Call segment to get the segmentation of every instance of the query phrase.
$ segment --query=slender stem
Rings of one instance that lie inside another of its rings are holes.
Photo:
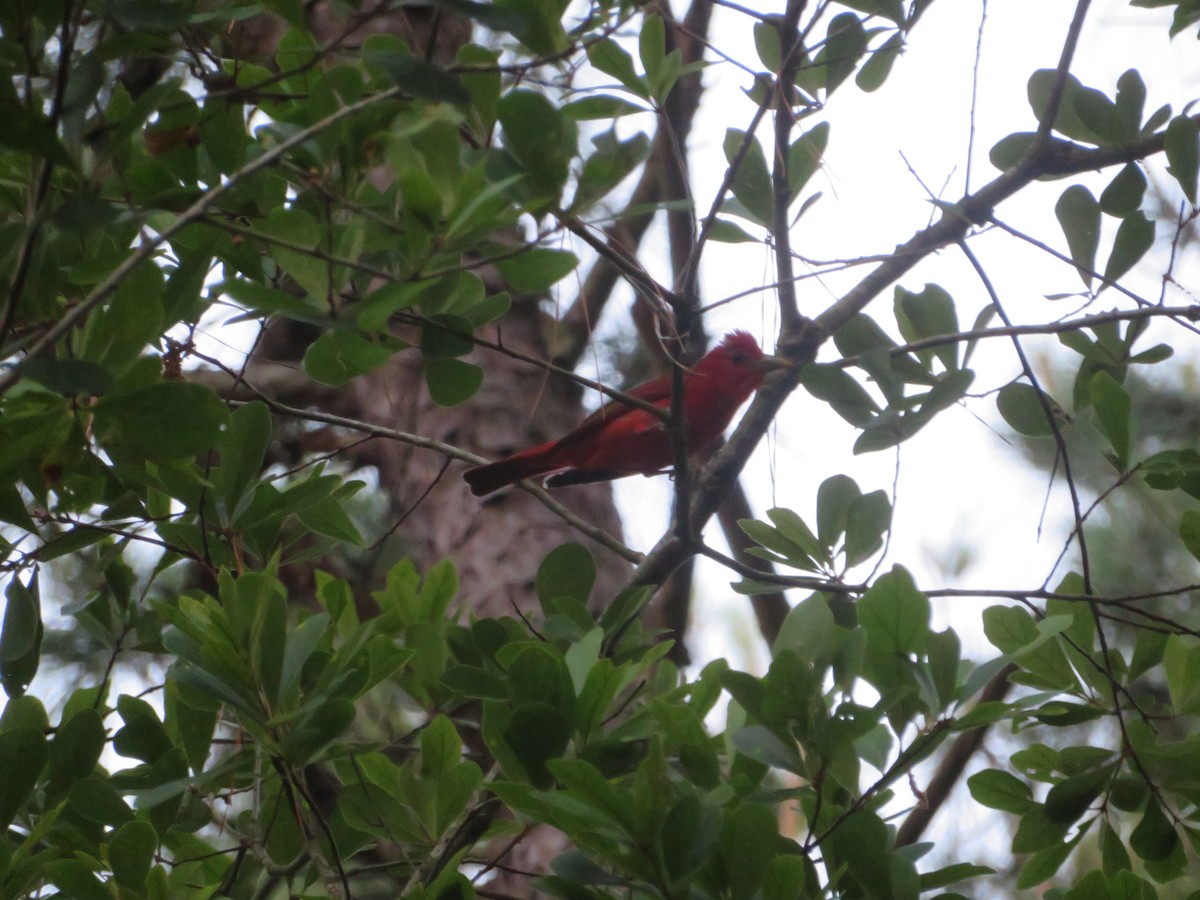
[[[796,293],[789,230],[789,213],[792,197],[790,182],[790,135],[794,120],[793,110],[795,95],[793,81],[803,50],[798,31],[799,20],[807,0],[789,0],[783,17],[778,26],[781,51],[781,61],[775,87],[774,140],[774,157],[772,171],[773,217],[772,228],[782,334],[795,334],[801,325]]]

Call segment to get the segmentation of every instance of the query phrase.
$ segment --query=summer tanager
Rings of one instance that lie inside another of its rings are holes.
[[[602,406],[568,434],[496,462],[469,469],[463,475],[473,494],[483,496],[523,479],[549,474],[544,485],[552,487],[609,480],[636,474],[653,475],[672,466],[674,455],[666,421],[646,410],[614,400]],[[741,330],[727,334],[720,344],[684,373],[683,417],[689,454],[707,449],[721,437],[738,409],[760,385],[765,374],[773,368],[790,365],[786,360],[764,354],[753,336]],[[672,375],[665,375],[629,390],[629,395],[666,410],[671,405]]]

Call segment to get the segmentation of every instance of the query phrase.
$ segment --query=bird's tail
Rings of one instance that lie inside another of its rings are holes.
[[[512,483],[552,472],[561,467],[550,458],[550,452],[556,442],[552,442],[530,449],[501,460],[467,470],[463,476],[474,496],[484,496]]]

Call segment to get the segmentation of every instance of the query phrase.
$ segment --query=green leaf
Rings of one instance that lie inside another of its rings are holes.
[[[959,330],[954,300],[944,289],[935,284],[927,284],[920,293],[914,293],[897,286],[895,293],[894,306],[901,333],[907,342],[912,343],[924,338],[953,335]],[[957,343],[948,343],[932,350],[948,371],[957,368]]]
[[[111,900],[112,894],[91,869],[77,858],[61,858],[52,860],[45,864],[44,873],[46,880],[61,890],[58,896],[68,896],[75,900]]]
[[[460,78],[471,100],[468,120],[476,138],[481,142],[486,141],[496,121],[496,110],[502,87],[502,79],[497,67],[499,60],[499,52],[473,44],[467,44],[459,48],[455,62],[465,70],[460,72]]]
[[[126,276],[109,304],[90,316],[83,330],[79,353],[80,358],[99,364],[111,374],[123,374],[139,359],[147,345],[157,339],[163,330],[162,298],[164,290],[163,272],[159,267],[150,263],[142,263]]]
[[[75,714],[58,729],[49,749],[49,783],[46,794],[56,800],[62,797],[73,783],[91,775],[95,769],[106,742],[105,729],[98,713],[92,709],[83,709]]]
[[[799,547],[806,557],[817,559],[828,559],[828,552],[801,517],[793,511],[785,508],[771,508],[766,513],[779,535],[793,546]]]
[[[736,171],[731,187],[734,196],[754,221],[768,228],[772,226],[774,205],[771,177],[761,145],[755,137],[737,129],[731,128],[726,131],[723,147],[727,162],[732,166],[744,146],[745,152]]]
[[[832,547],[845,532],[848,524],[851,505],[861,497],[861,491],[857,483],[847,475],[835,475],[826,479],[819,487],[817,497],[817,523],[819,540],[827,547]]]
[[[1117,79],[1117,93],[1115,103],[1117,114],[1121,121],[1126,134],[1131,138],[1137,135],[1140,129],[1146,95],[1145,83],[1136,69],[1128,69]]]
[[[587,602],[596,578],[596,566],[591,554],[581,543],[569,542],[559,546],[549,553],[539,567],[535,581],[536,593],[543,607],[552,600],[561,597],[570,597],[582,603]]]
[[[214,288],[215,292],[227,295],[257,314],[269,316],[274,315],[306,323],[326,323],[329,318],[329,308],[314,296],[307,293],[301,296],[251,281],[239,279],[223,281]]]
[[[159,839],[154,829],[148,822],[132,821],[120,826],[110,840],[108,847],[108,857],[115,881],[122,889],[137,893],[143,892]]]
[[[760,239],[753,236],[747,232],[740,226],[730,220],[718,218],[714,222],[708,233],[709,239],[717,242],[728,243],[760,242]]]
[[[922,873],[920,880],[920,887],[922,892],[940,888],[978,877],[995,874],[995,870],[989,867],[967,863],[956,863],[932,872]]]
[[[614,40],[606,38],[588,45],[587,51],[589,62],[598,70],[616,79],[627,89],[643,99],[650,99],[650,90],[647,84],[636,72],[631,55]]]
[[[1197,176],[1200,169],[1200,124],[1188,116],[1177,116],[1168,124],[1165,137],[1165,148],[1169,172],[1176,179],[1187,198],[1194,206],[1197,201]]]
[[[1190,715],[1200,713],[1200,640],[1192,637],[1172,634],[1167,638],[1163,648],[1163,668],[1175,715]]]
[[[386,332],[389,319],[394,313],[412,306],[422,299],[423,294],[431,290],[432,281],[419,281],[417,282],[388,282],[374,291],[355,307],[358,325],[365,333]]]
[[[50,728],[47,713],[39,698],[28,696],[9,699],[0,715],[0,732],[14,729],[20,727],[32,727],[42,732],[47,732]]]
[[[259,228],[264,235],[285,241],[301,249],[312,250],[318,247],[322,241],[322,227],[311,214],[304,210],[294,207],[272,209]]]
[[[1084,826],[1074,838],[1066,842],[1056,842],[1050,846],[1037,852],[1023,867],[1017,879],[1017,888],[1026,889],[1042,883],[1055,875],[1087,831]]]
[[[776,21],[757,21],[753,27],[753,36],[757,53],[761,62],[768,72],[776,73],[780,70],[782,59],[779,25]]]
[[[479,0],[439,0],[439,5],[478,22],[492,31],[503,31],[514,34],[535,27],[544,29],[548,27],[546,23],[538,23],[533,21],[540,16],[553,14],[553,6],[550,12],[541,11],[527,3],[513,2],[495,3],[479,2]]]
[[[1147,118],[1142,127],[1141,133],[1144,135],[1152,134],[1169,121],[1172,112],[1170,104],[1164,104]]]
[[[1051,701],[1038,708],[1033,714],[1038,721],[1058,727],[1062,727],[1092,721],[1104,715],[1104,711],[1094,706],[1056,701]]]
[[[24,499],[14,483],[0,488],[0,521],[16,526],[27,532],[34,533],[38,530],[26,507]]]
[[[132,820],[135,813],[105,778],[93,776],[81,780],[72,785],[68,793],[68,804],[75,813],[87,820],[106,825],[118,826]]]
[[[1096,135],[1080,120],[1075,103],[1075,98],[1085,89],[1079,79],[1069,73],[1064,80],[1060,103],[1054,129],[1070,139],[1095,144],[1102,140]],[[1054,69],[1042,69],[1032,73],[1027,86],[1027,94],[1030,105],[1038,121],[1043,121],[1051,93],[1058,81],[1058,72]]]
[[[73,166],[72,159],[56,135],[56,128],[38,107],[30,107],[19,101],[12,88],[12,82],[8,81],[0,90],[0,103],[6,114],[6,127],[0,130],[0,146],[22,153],[29,153],[60,166]]]
[[[453,358],[427,359],[424,365],[425,376],[431,398],[440,406],[451,407],[462,403],[471,398],[477,392],[483,381],[483,370],[476,366]]]
[[[135,758],[148,763],[153,763],[172,749],[173,745],[162,723],[151,706],[143,700],[127,695],[121,695],[118,700],[118,710],[125,724],[113,736],[112,745],[115,752],[124,757]]]
[[[85,396],[102,396],[112,389],[114,380],[109,372],[98,364],[87,360],[36,358],[25,361],[21,369],[22,375],[61,395],[68,397]]]
[[[469,698],[506,700],[508,696],[507,686],[502,678],[482,669],[465,666],[449,666],[441,678],[442,683],[456,693]]]
[[[462,743],[454,726],[449,719],[442,715],[437,715],[422,730],[420,737],[421,754],[420,759],[420,776],[434,782],[450,772],[462,762]]]
[[[1098,426],[1109,442],[1114,452],[1116,465],[1122,472],[1127,468],[1131,449],[1133,424],[1131,419],[1132,403],[1128,393],[1109,373],[1103,371],[1096,374],[1091,380],[1091,400],[1096,412]]]
[[[847,566],[853,566],[867,560],[882,548],[884,535],[890,527],[892,510],[888,496],[883,490],[877,490],[851,500],[847,515],[844,550]]]
[[[540,644],[523,643],[504,649],[499,658],[502,664],[507,664],[509,675],[509,688],[514,708],[529,703],[546,703],[562,712],[569,719],[573,719],[577,700],[575,688],[568,666],[560,653]]]
[[[1073,624],[1073,616],[1051,616],[1036,622],[1027,610],[1013,606],[994,606],[984,610],[983,621],[985,634],[990,642],[1020,665],[1038,685],[1066,690],[1078,689],[1078,680],[1067,659],[1056,636]]]
[[[1055,212],[1067,240],[1071,258],[1085,284],[1090,287],[1095,267],[1100,229],[1100,207],[1090,191],[1081,185],[1073,185],[1063,193],[1056,205]]]
[[[665,27],[662,17],[657,15],[645,15],[639,34],[639,56],[646,75],[646,81],[654,98],[660,102],[665,99],[664,86],[669,90],[669,84],[664,85],[664,76],[667,56],[665,48]]]
[[[829,123],[823,122],[814,126],[792,143],[788,153],[788,166],[789,187],[792,198],[796,199],[800,192],[820,167],[823,155],[827,146],[830,132]]]
[[[474,347],[469,324],[457,316],[449,315],[440,315],[426,321],[422,328],[420,346],[421,355],[427,360],[458,357],[470,353]]]
[[[714,805],[694,796],[687,796],[674,805],[665,815],[662,828],[657,831],[656,840],[669,877],[677,882],[689,876],[710,860],[714,852],[720,832],[720,814]]]
[[[0,731],[0,771],[4,771],[4,778],[0,779],[0,825],[6,828],[20,812],[31,795],[48,758],[49,753],[45,736],[42,730],[26,725],[22,725]]]
[[[814,363],[800,368],[800,383],[813,397],[827,403],[841,417],[855,427],[863,427],[879,413],[879,406],[858,381],[841,367]]]
[[[844,866],[846,871],[839,883],[839,887],[846,886],[847,881],[853,886],[849,892],[851,896],[874,897],[894,897],[893,888],[887,853],[888,837],[887,826],[873,812],[861,811],[852,814],[831,834],[827,842],[822,844],[822,849],[828,848],[836,866]]]
[[[272,210],[260,226],[261,233],[276,240],[267,244],[267,253],[312,299],[314,304],[326,308],[330,293],[340,287],[333,277],[332,264],[314,253],[321,245],[327,229],[305,210],[290,207]]]
[[[323,334],[309,346],[305,353],[303,363],[305,371],[317,381],[334,386],[340,386],[359,376],[378,368],[390,359],[394,352],[407,346],[401,342],[389,340],[368,339],[355,330],[340,328]]]
[[[647,158],[650,148],[650,138],[641,132],[626,140],[620,140],[614,129],[592,138],[597,150],[588,157],[578,180],[570,211],[576,213],[592,207],[615,188]]]
[[[576,151],[575,124],[565,119],[560,110],[541,94],[526,89],[516,89],[502,97],[498,105],[498,117],[502,127],[506,147],[524,170],[527,182],[538,196],[557,198],[569,175],[569,164]]]
[[[544,248],[534,248],[510,258],[498,261],[496,266],[512,290],[524,294],[538,294],[547,290],[554,284],[575,270],[578,264],[578,258],[569,251]]]
[[[1027,814],[1039,805],[1033,799],[1031,790],[1027,784],[1008,773],[994,769],[987,769],[970,776],[967,782],[972,797],[979,803],[990,808],[1021,815]]]
[[[1134,213],[1140,208],[1147,184],[1146,177],[1137,163],[1131,162],[1125,165],[1105,188],[1101,195],[1099,202],[1102,211],[1110,215],[1123,218]]]
[[[41,612],[37,570],[30,577],[28,585],[24,585],[16,575],[10,576],[5,592],[6,604],[0,635],[0,681],[8,697],[17,698],[23,695],[37,672],[44,629]]]
[[[1062,824],[1071,824],[1083,815],[1100,794],[1110,783],[1119,765],[1115,763],[1067,778],[1054,785],[1047,794],[1045,805],[1045,814],[1050,821]]]
[[[822,594],[814,594],[792,607],[781,628],[771,652],[775,655],[790,649],[811,663],[817,672],[823,671],[832,664],[845,638],[845,631],[839,629],[830,610],[828,601]]]
[[[221,466],[213,472],[214,485],[219,501],[219,511],[224,525],[232,523],[240,511],[243,500],[249,496],[249,489],[257,480],[271,436],[272,428],[271,415],[265,404],[260,401],[252,401],[237,409],[231,414],[228,426],[220,441],[219,448]]]
[[[1172,855],[1180,843],[1179,835],[1163,811],[1157,797],[1150,796],[1141,820],[1130,835],[1129,845],[1143,861],[1163,861]]]
[[[571,722],[562,711],[546,703],[534,701],[521,704],[513,709],[504,737],[528,774],[532,785],[548,790],[554,780],[546,764],[551,760],[561,757],[568,747],[572,730]]]
[[[816,563],[806,548],[783,534],[778,528],[756,520],[745,519],[738,522],[740,528],[753,540],[768,552],[755,554],[779,563],[802,569],[813,571],[817,570]],[[758,548],[751,548],[753,552]]]
[[[903,567],[895,566],[890,572],[880,577],[863,596],[858,605],[858,618],[868,637],[868,645],[871,651],[887,657],[918,653],[924,650],[929,627],[930,609],[928,598],[917,589],[910,574]]]
[[[856,77],[856,85],[865,92],[873,92],[883,85],[893,66],[905,47],[905,42],[902,34],[898,32],[888,38],[883,45],[872,51]]]
[[[95,429],[102,442],[115,448],[125,449],[155,460],[168,460],[191,456],[214,447],[228,418],[228,411],[219,397],[209,389],[199,385],[176,382],[166,382],[103,398],[95,407]]]
[[[1014,167],[1027,156],[1036,139],[1036,134],[1032,132],[1019,132],[1004,137],[994,145],[989,152],[989,160],[999,170],[1006,171]]]
[[[614,96],[599,94],[585,97],[567,104],[562,107],[564,116],[574,121],[611,120],[633,114],[649,112],[647,108]]]
[[[289,764],[300,766],[309,764],[328,745],[339,738],[352,724],[355,717],[355,706],[351,700],[344,698],[335,698],[324,702],[299,722],[287,736],[283,744],[282,753]]]
[[[494,10],[502,10],[509,18],[505,28],[536,54],[545,55],[559,52],[566,46],[567,40],[561,21],[567,5],[556,0],[497,0],[493,3],[475,3],[471,5],[495,16]],[[479,16],[480,20],[487,24],[487,20]],[[456,6],[461,4],[461,0],[456,0]]]
[[[1174,354],[1174,348],[1168,344],[1160,343],[1146,350],[1133,355],[1129,358],[1129,362],[1141,364],[1154,364],[1159,363],[1171,358]]]
[[[1018,433],[1030,437],[1047,436],[1053,434],[1053,428],[1039,399],[1039,394],[1046,402],[1055,418],[1065,418],[1065,414],[1057,403],[1050,397],[1031,385],[1020,382],[1014,382],[1001,389],[997,396],[997,408],[1005,422]]]
[[[1101,92],[1090,88],[1082,88],[1072,94],[1071,98],[1076,116],[1082,124],[1095,138],[1095,142],[1101,146],[1117,145],[1133,137],[1136,133],[1136,128],[1130,131],[1117,109],[1116,104]]]
[[[730,744],[741,754],[765,765],[802,775],[807,774],[807,769],[794,742],[785,741],[769,728],[762,725],[750,725],[739,729],[730,736]]]
[[[458,76],[426,61],[413,56],[400,41],[382,41],[378,35],[371,35],[364,43],[362,54],[363,61],[382,70],[398,87],[411,96],[434,103],[445,103],[463,106],[470,104],[471,97]]]
[[[1193,556],[1200,560],[1200,511],[1188,510],[1181,515],[1179,533],[1184,545]]]
[[[1119,227],[1104,273],[1105,281],[1115,282],[1128,272],[1153,246],[1155,238],[1155,224],[1146,218],[1142,212],[1138,211],[1130,214],[1124,219]]]
[[[726,869],[730,897],[748,900],[756,895],[764,877],[766,867],[775,855],[779,839],[777,822],[765,805],[743,804],[735,807],[725,815],[720,840],[720,850]],[[834,832],[835,837],[842,829]]]
[[[247,148],[250,143],[246,129],[244,106],[232,104],[206,104],[203,116],[199,123],[200,137],[204,151],[223,174],[230,174],[245,165]]]
[[[1132,864],[1123,840],[1105,818],[1101,820],[1099,837],[1103,871],[1108,878],[1114,878],[1119,872],[1131,870]]]
[[[885,17],[900,27],[905,24],[907,16],[901,0],[841,0],[841,4],[869,15]],[[907,19],[910,24],[915,22],[920,13],[921,4],[917,3],[911,17]]]
[[[825,45],[817,55],[816,62],[824,65],[825,71],[824,85],[827,95],[831,93],[852,74],[860,58],[866,51],[868,43],[868,36],[859,17],[851,13],[845,13],[835,16],[830,22],[827,32]]]
[[[306,507],[298,512],[297,517],[304,526],[317,533],[354,546],[364,546],[364,541],[362,535],[344,508],[343,501],[354,495],[363,486],[363,482],[347,482],[337,489],[334,495],[321,500]]]

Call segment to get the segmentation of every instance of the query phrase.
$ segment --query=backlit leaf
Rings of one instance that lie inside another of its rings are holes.
[[[1081,185],[1073,185],[1062,194],[1055,208],[1055,212],[1067,240],[1071,258],[1085,284],[1090,286],[1092,281],[1100,232],[1100,207],[1090,191]]]

